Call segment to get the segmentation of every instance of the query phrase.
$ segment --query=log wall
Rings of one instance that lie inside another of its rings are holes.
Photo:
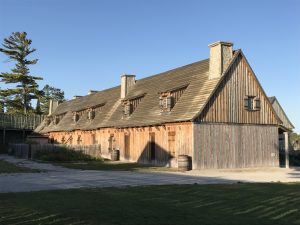
[[[278,129],[276,126],[266,125],[245,125],[223,124],[194,124],[194,143],[193,166],[194,169],[221,168],[239,168],[254,167],[279,166],[278,149]]]

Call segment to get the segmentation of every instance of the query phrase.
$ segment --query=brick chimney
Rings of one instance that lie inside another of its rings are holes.
[[[210,49],[209,69],[209,79],[219,78],[222,74],[227,68],[233,55],[233,48],[232,50],[233,43],[228,42],[218,41],[208,45]]]
[[[137,76],[133,75],[131,75],[125,74],[121,76],[121,99],[124,99],[125,98],[127,94],[134,85],[135,83],[135,77]]]

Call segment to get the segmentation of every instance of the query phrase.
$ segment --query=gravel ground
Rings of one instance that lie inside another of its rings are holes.
[[[5,155],[0,155],[0,159],[19,165],[44,171],[40,173],[32,173],[0,174],[0,193],[15,192],[22,192],[46,190],[92,187],[113,187],[136,186],[153,185],[176,184],[209,184],[226,183],[230,184],[240,182],[300,182],[300,168],[261,168],[230,170],[196,170],[185,172],[156,172],[146,173],[123,171],[101,171],[77,170],[65,168],[46,163],[41,163],[24,159],[19,159]]]

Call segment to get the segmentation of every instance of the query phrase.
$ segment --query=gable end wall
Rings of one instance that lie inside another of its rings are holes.
[[[260,86],[251,70],[247,64],[246,60],[240,55],[230,69],[229,72],[223,80],[216,91],[209,100],[203,111],[196,120],[198,122],[207,122],[228,123],[251,124],[277,124],[278,122],[273,111],[272,107]],[[256,96],[260,98],[261,104],[261,109],[256,111],[244,110],[244,97],[247,95]]]

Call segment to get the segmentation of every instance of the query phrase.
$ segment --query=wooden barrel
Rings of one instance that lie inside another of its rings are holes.
[[[112,149],[111,156],[111,160],[114,161],[118,161],[119,159],[120,154],[119,150],[114,149],[113,151]]]
[[[186,155],[179,155],[178,158],[178,170],[181,171],[188,171],[190,168],[189,157]]]

